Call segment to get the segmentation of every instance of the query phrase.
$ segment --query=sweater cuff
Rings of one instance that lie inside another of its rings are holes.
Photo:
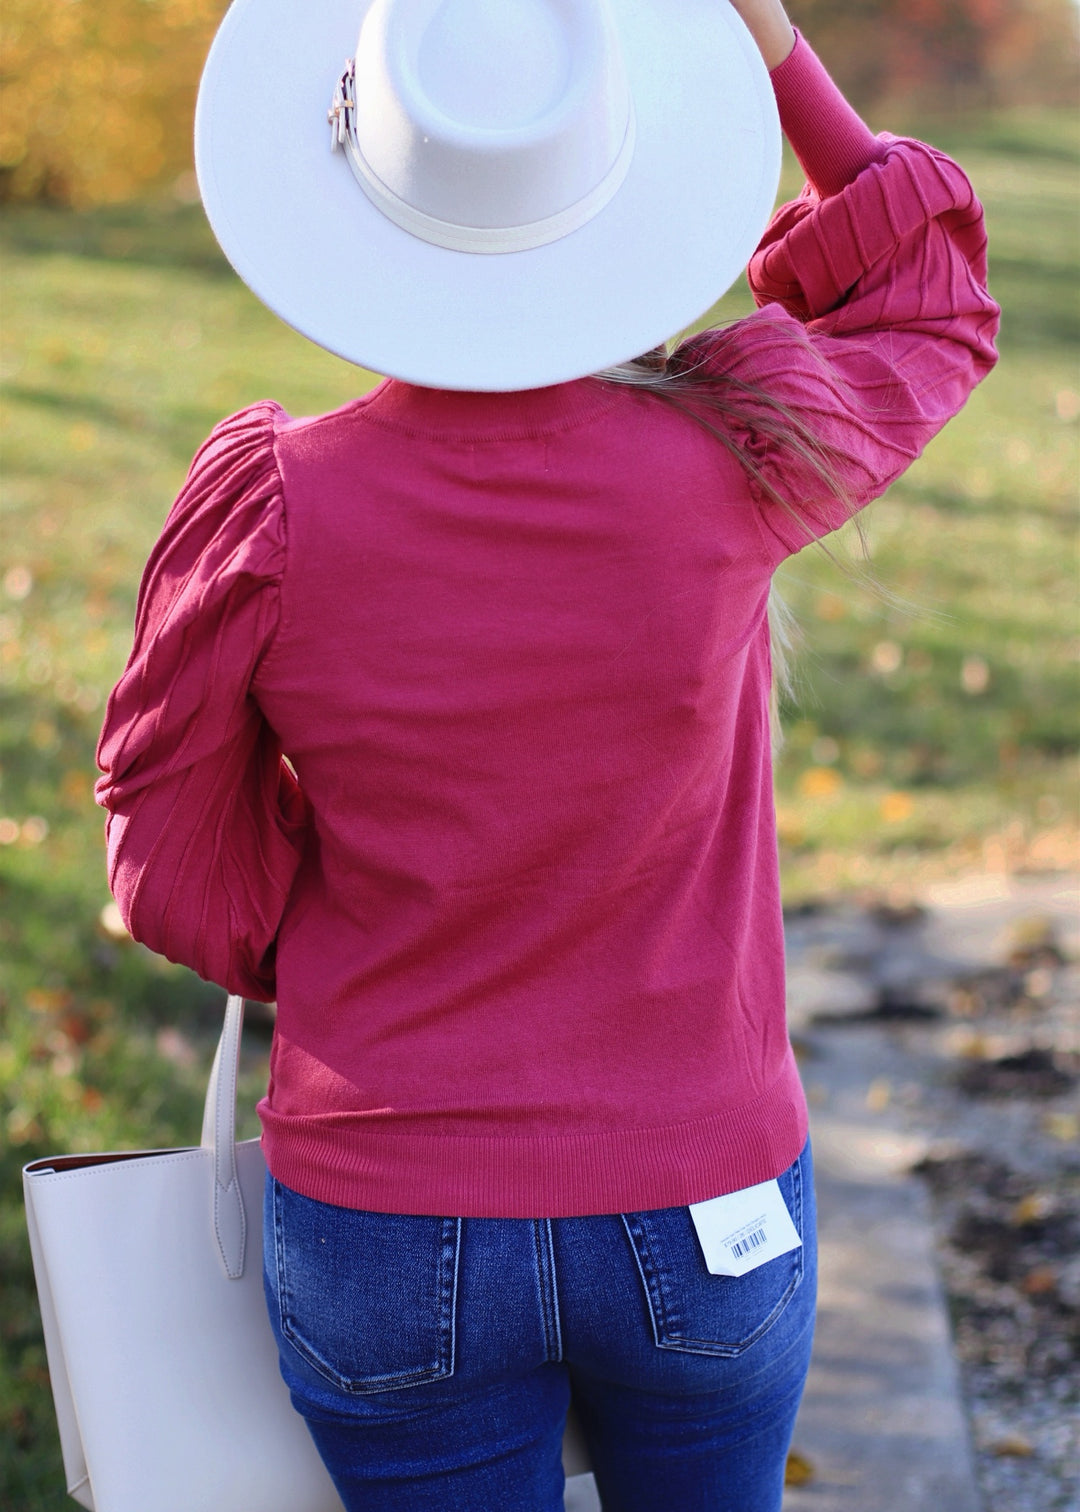
[[[874,136],[844,97],[802,35],[797,30],[795,48],[771,73],[781,125],[812,187],[822,199],[838,193],[872,163],[883,160],[886,146]]]

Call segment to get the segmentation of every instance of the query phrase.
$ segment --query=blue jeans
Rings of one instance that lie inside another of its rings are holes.
[[[376,1214],[317,1203],[268,1178],[265,1211],[266,1289],[283,1375],[350,1512],[555,1512],[562,1507],[561,1437],[571,1391],[588,1443],[605,1512],[779,1512],[786,1453],[809,1362],[815,1303],[816,1256],[810,1147],[779,1181],[803,1246],[737,1279],[708,1274],[687,1208],[553,1220],[442,1218]]]

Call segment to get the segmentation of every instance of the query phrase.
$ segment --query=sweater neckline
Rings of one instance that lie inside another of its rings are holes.
[[[614,387],[590,377],[548,387],[521,391],[495,392],[454,391],[426,388],[393,379],[386,379],[360,401],[360,414],[378,424],[432,438],[505,441],[541,436],[587,423],[617,402]]]

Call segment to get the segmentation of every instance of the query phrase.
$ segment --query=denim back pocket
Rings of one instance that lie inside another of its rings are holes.
[[[661,1349],[719,1357],[735,1357],[753,1345],[777,1322],[803,1281],[805,1252],[801,1246],[740,1277],[716,1276],[709,1272],[687,1207],[623,1214],[623,1222],[633,1248],[650,1313],[655,1342]],[[804,1238],[804,1155],[778,1179],[781,1192],[800,1238]]]
[[[453,1375],[460,1220],[434,1217],[391,1215],[341,1208],[315,1201],[271,1181],[277,1304],[282,1335],[315,1370],[343,1391],[358,1394],[384,1392],[438,1380]]]

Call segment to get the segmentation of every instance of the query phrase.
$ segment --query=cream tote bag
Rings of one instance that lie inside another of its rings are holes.
[[[258,1140],[235,1142],[236,1082],[244,1001],[231,996],[207,1092],[200,1147],[120,1154],[76,1155],[36,1161],[23,1170],[27,1219],[68,1490],[83,1507],[99,1512],[339,1512],[342,1504],[281,1379],[262,1288],[261,1212],[265,1165]]]
[[[89,1512],[342,1512],[342,1504],[280,1377],[275,1341],[268,1321],[262,1287],[262,1205],[265,1164],[258,1140],[235,1141],[236,1084],[244,1004],[231,996],[207,1091],[201,1143],[198,1147],[144,1152],[60,1156],[28,1164],[23,1173],[28,1227],[68,1491]],[[564,1465],[570,1477],[589,1470],[583,1444],[573,1422],[564,1441]]]

